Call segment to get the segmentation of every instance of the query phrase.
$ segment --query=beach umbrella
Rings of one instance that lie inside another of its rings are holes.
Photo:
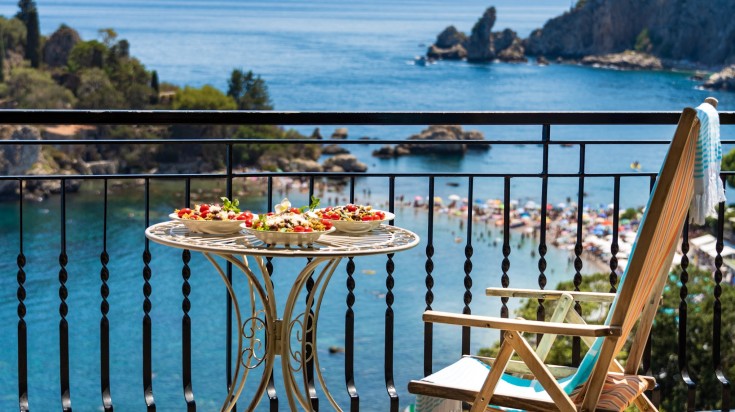
[[[437,204],[441,204],[443,203],[443,199],[439,196],[435,196],[434,199],[434,203]]]
[[[455,194],[450,194],[448,197],[449,200],[452,201],[459,201],[461,199],[459,195]]]
[[[538,209],[538,206],[534,201],[530,200],[526,202],[524,206],[525,209],[529,209],[533,210],[534,209]]]

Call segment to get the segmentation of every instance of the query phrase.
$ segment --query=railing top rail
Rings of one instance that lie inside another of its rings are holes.
[[[676,124],[680,115],[680,111],[641,111],[627,112],[621,111],[537,112],[483,111],[449,112],[356,112],[316,111],[306,112],[284,111],[199,111],[183,110],[179,111],[139,110],[29,110],[12,109],[0,111],[0,124],[166,124],[243,124],[304,125],[422,125],[445,124],[480,125],[540,125],[544,124],[567,125],[651,125]],[[721,124],[735,124],[735,112],[720,112]]]

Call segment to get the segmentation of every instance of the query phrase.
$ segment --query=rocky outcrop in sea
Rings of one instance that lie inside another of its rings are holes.
[[[632,51],[627,51],[620,53],[614,53],[602,55],[587,56],[581,59],[580,64],[598,67],[609,67],[630,70],[659,70],[663,69],[663,65],[660,59],[647,53]]]
[[[418,134],[410,136],[407,140],[422,140],[450,141],[455,142],[450,144],[428,143],[422,143],[400,144],[394,147],[386,145],[372,152],[374,157],[388,158],[414,154],[439,154],[462,155],[469,150],[479,150],[486,151],[490,149],[490,144],[467,144],[466,141],[480,141],[484,140],[484,136],[482,132],[473,130],[469,131],[464,131],[461,126],[451,125],[432,125]]]
[[[713,74],[709,77],[703,85],[704,88],[715,90],[722,90],[735,91],[735,65],[727,67],[721,71]]]
[[[496,11],[495,7],[490,7],[476,23],[469,37],[459,31],[453,26],[449,26],[437,36],[437,41],[427,50],[427,58],[432,59],[458,60],[463,59],[473,62],[487,62],[495,60],[510,62],[527,62],[524,51],[523,42],[514,31],[507,29],[500,32],[492,32],[496,19]]]

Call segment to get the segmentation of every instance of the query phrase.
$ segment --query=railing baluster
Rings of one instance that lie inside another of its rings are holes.
[[[61,179],[61,219],[60,223],[61,229],[61,249],[59,257],[60,270],[59,271],[59,296],[61,300],[59,311],[61,318],[59,326],[60,328],[60,376],[62,409],[66,412],[71,412],[70,383],[69,345],[68,324],[66,317],[68,313],[68,306],[66,302],[68,295],[68,291],[66,287],[66,282],[68,279],[68,273],[66,269],[68,258],[66,251],[66,179]]]
[[[538,281],[539,289],[544,290],[547,283],[547,279],[545,272],[547,265],[545,257],[547,253],[546,234],[547,225],[546,220],[547,220],[548,186],[549,162],[549,149],[551,125],[545,123],[542,128],[543,153],[542,176],[542,184],[540,218],[539,245],[538,248],[539,255],[538,268],[539,272]],[[537,320],[541,321],[545,320],[545,314],[544,299],[537,299],[538,304],[536,316]],[[544,334],[537,334],[537,345]]]
[[[393,288],[395,283],[393,275],[395,267],[393,260],[394,254],[387,254],[386,271],[386,286],[387,290],[386,295],[385,330],[384,365],[386,389],[390,399],[390,412],[398,412],[399,408],[399,398],[394,381],[393,369],[394,353],[394,312],[392,306],[394,299]],[[389,205],[388,212],[395,213],[395,176],[389,176]],[[393,225],[393,220],[388,223]]]
[[[426,272],[425,283],[426,287],[425,300],[426,306],[425,310],[431,310],[434,297],[432,290],[434,283],[432,273],[434,269],[434,264],[432,258],[434,254],[433,237],[434,199],[434,193],[435,185],[434,176],[429,176],[428,221],[425,270]],[[429,322],[424,322],[424,376],[430,375],[432,371],[433,355],[433,324]]]
[[[721,343],[722,313],[722,305],[720,298],[722,291],[721,281],[723,277],[721,269],[723,263],[723,259],[721,255],[724,245],[723,239],[724,235],[725,209],[726,207],[725,202],[720,202],[718,208],[717,233],[715,266],[714,279],[716,284],[714,289],[713,326],[713,347],[712,351],[713,357],[713,365],[716,377],[720,383],[722,388],[721,402],[720,406],[721,410],[730,410],[730,394],[731,386],[730,382],[725,375],[722,364]],[[721,176],[723,187],[727,186],[724,178]]]
[[[145,242],[143,257],[144,266],[143,271],[144,285],[143,289],[144,297],[143,310],[144,308],[143,327],[143,375],[144,397],[148,412],[154,412],[156,408],[152,385],[152,324],[150,314],[152,307],[150,296],[152,292],[152,288],[150,284],[151,274],[150,264],[151,258],[149,241],[146,237]],[[145,177],[144,184],[144,197],[145,217],[144,228],[149,227],[150,209],[150,179]]]
[[[687,271],[689,264],[689,259],[687,256],[689,249],[688,233],[689,229],[689,216],[687,216],[682,235],[682,255],[681,265],[682,271],[680,277],[681,286],[679,295],[680,299],[678,315],[679,319],[678,340],[678,365],[682,380],[687,387],[687,411],[694,411],[695,405],[695,397],[696,383],[690,374],[688,368],[687,343],[687,328],[688,306],[686,299],[688,295],[688,289],[687,284],[689,280],[689,275]]]
[[[620,211],[619,213],[620,193],[620,177],[616,176],[614,179],[614,190],[613,213],[613,227],[611,249],[611,257],[609,265],[610,269],[609,279],[610,287],[609,292],[615,293],[617,289],[616,287],[618,282],[617,270],[618,266],[617,254],[619,250],[619,219]]]
[[[107,251],[108,198],[108,180],[104,178],[103,189],[103,249],[100,258],[101,265],[100,276],[102,284],[100,290],[102,301],[101,305],[100,338],[101,392],[103,408],[107,412],[112,412],[113,408],[110,385],[110,353],[109,322],[107,315],[109,311],[109,304],[107,300],[109,293],[109,287],[107,283],[109,279],[109,269],[106,267],[109,262],[109,255]]]
[[[470,304],[472,300],[472,292],[471,294],[472,281],[471,272],[473,268],[471,258],[473,254],[472,240],[473,218],[473,200],[474,178],[470,176],[468,179],[468,207],[466,244],[464,249],[465,259],[463,270],[465,274],[464,279],[464,283],[465,291],[463,297],[463,301],[464,305],[463,310],[463,314],[471,314]],[[471,336],[470,327],[462,327],[462,355],[466,355],[470,354],[470,346]]]
[[[272,372],[267,385],[266,392],[269,398],[270,408],[272,412],[278,411],[278,399],[274,382],[273,374]],[[265,210],[270,210],[273,203],[273,176],[267,176],[267,206]],[[266,267],[269,277],[273,277],[274,269],[272,261],[272,257],[266,257]]]
[[[306,368],[307,384],[312,405],[315,410],[318,410],[319,405],[318,398],[314,381],[314,373],[313,348],[310,344],[305,349],[304,357],[309,360],[306,363]],[[307,332],[305,335],[306,342],[312,342],[314,338],[313,327],[314,327],[313,320],[314,313],[313,309],[309,308],[309,316],[304,322]],[[312,293],[315,284],[312,271],[307,279],[306,288],[305,304],[307,303]],[[310,205],[314,192],[314,176],[309,176],[309,187],[308,202]],[[308,258],[307,261],[311,262],[312,258]]]
[[[227,378],[226,376],[227,389],[230,390],[232,385],[232,336],[233,306],[232,299],[228,293],[226,293],[226,361],[227,365],[226,370]],[[229,199],[232,199],[233,154],[233,144],[226,144],[226,194]],[[226,264],[226,276],[231,286],[233,282],[232,267],[232,263],[228,261]],[[232,412],[237,412],[237,404],[233,403]],[[240,353],[236,354],[235,362],[240,362]],[[237,333],[240,334],[242,325],[237,325]]]
[[[355,321],[353,307],[355,300],[354,290],[355,286],[354,274],[355,266],[353,258],[349,258],[346,267],[346,271],[347,275],[346,284],[348,291],[346,300],[347,306],[345,317],[345,378],[347,391],[350,398],[350,407],[351,411],[359,411],[359,396],[354,379],[354,327]],[[355,178],[353,175],[350,179],[349,203],[354,203],[355,183]]]
[[[189,263],[191,259],[191,252],[186,249],[182,251],[182,276],[183,280],[182,289],[183,296],[182,307],[183,312],[182,321],[182,371],[184,398],[186,402],[188,412],[196,411],[196,404],[193,389],[191,367],[191,356],[192,352],[191,335],[191,328],[192,324],[189,314],[191,307],[191,303],[189,299],[191,288],[189,281],[191,274]],[[185,197],[184,204],[189,206],[191,201],[191,179],[187,178],[185,182]]]
[[[19,251],[16,262],[18,267],[17,276],[17,281],[18,285],[17,292],[18,304],[17,308],[18,320],[18,333],[18,399],[20,411],[29,411],[28,392],[28,383],[27,362],[28,358],[27,335],[27,326],[25,321],[26,309],[24,301],[26,297],[25,283],[26,279],[26,274],[24,268],[26,264],[26,259],[23,249],[23,228],[23,199],[24,195],[23,188],[23,181],[19,180],[18,200],[19,204],[18,220],[19,224]]]
[[[642,362],[644,373],[648,374],[648,371],[651,371],[651,376],[653,371],[652,362],[652,346],[653,334],[649,333],[648,339],[645,346],[643,355]],[[650,398],[654,404],[658,407],[661,401],[661,386],[660,382],[656,381],[653,389]],[[652,176],[649,183],[649,193],[652,192],[653,188],[655,185],[656,178]]]
[[[503,244],[502,249],[503,259],[501,265],[502,274],[501,279],[501,286],[505,288],[509,287],[510,283],[508,272],[510,268],[510,262],[509,257],[511,252],[510,241],[510,202],[511,178],[506,176],[504,179],[504,199],[503,203],[504,207],[503,220]],[[509,310],[507,306],[508,297],[501,297],[501,317],[505,318],[509,318]]]
[[[574,248],[574,255],[575,253],[574,264],[575,272],[573,281],[574,285],[574,290],[578,292],[583,279],[581,273],[583,266],[581,255],[583,251],[582,239],[584,199],[584,183],[586,145],[580,143],[580,154],[578,191],[577,204],[577,225],[576,242]],[[579,337],[572,338],[572,366],[578,366],[581,360],[581,342]],[[575,301],[574,309],[577,313],[581,314],[582,309],[580,303]]]

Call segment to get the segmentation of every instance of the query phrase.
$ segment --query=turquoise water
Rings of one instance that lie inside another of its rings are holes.
[[[97,29],[111,27],[131,42],[131,52],[159,74],[160,80],[180,84],[212,84],[223,89],[232,68],[252,69],[266,80],[277,110],[680,110],[714,94],[725,111],[733,108],[734,94],[699,91],[686,73],[623,72],[566,65],[503,64],[475,65],[462,62],[441,62],[421,68],[412,62],[449,23],[467,32],[487,6],[487,2],[299,1],[278,2],[70,1],[40,1],[42,33],[50,33],[62,22],[78,29],[85,39],[95,38]],[[141,358],[142,287],[143,219],[142,188],[112,193],[108,234],[113,404],[119,411],[143,410]],[[76,411],[99,411],[99,275],[102,232],[99,188],[90,187],[87,194],[68,196],[67,232],[72,401]],[[43,410],[58,405],[58,312],[59,198],[26,205],[24,216],[29,340],[30,408]],[[181,410],[184,404],[181,385],[181,253],[164,247],[151,245],[154,393],[159,410]],[[224,287],[207,262],[195,253],[191,264],[194,390],[199,410],[215,410],[226,393],[224,374]],[[363,410],[386,410],[388,403],[383,380],[383,346],[386,285],[383,258],[362,258],[355,261],[356,381]],[[424,307],[425,244],[395,256],[395,380],[403,406],[412,399],[405,389],[408,380],[422,376],[422,325],[419,320]],[[12,410],[17,402],[15,258],[18,252],[17,205],[0,204],[0,304],[0,380],[0,410]],[[490,152],[457,158],[414,157],[380,161],[369,156],[372,146],[349,146],[374,171],[539,171],[541,150],[533,146],[496,145]],[[435,219],[435,309],[458,311],[462,309],[464,249],[466,241],[458,219],[438,214]],[[341,405],[348,404],[343,381],[343,354],[329,355],[324,348],[342,343],[346,305],[345,269],[339,268],[326,295],[319,325],[320,354],[326,378]],[[473,313],[498,314],[499,305],[481,296],[484,286],[500,286],[502,252],[492,241],[502,236],[497,229],[479,224],[473,236]],[[570,6],[568,1],[527,1],[522,4],[498,0],[498,28],[510,26],[524,36]],[[587,151],[588,171],[627,171],[632,160],[639,160],[646,172],[658,169],[663,149],[623,145]],[[670,138],[673,127],[606,128],[554,127],[552,139],[596,138]],[[537,260],[528,258],[537,245],[514,234],[510,273],[512,287],[537,287]],[[460,353],[458,329],[436,327],[434,341],[436,366],[445,364]],[[153,183],[151,222],[160,222],[173,207],[181,206],[183,195],[173,199],[158,181]],[[350,137],[405,138],[421,127],[350,127]],[[492,139],[540,139],[540,127],[479,127]],[[566,251],[549,250],[549,286],[572,277]],[[590,204],[612,203],[611,179],[588,179],[585,190]],[[426,215],[411,208],[398,210],[396,222],[426,238]],[[647,181],[623,179],[623,206],[645,204]],[[577,150],[553,149],[551,172],[577,171]],[[557,179],[549,184],[552,204],[576,196],[576,180]],[[385,204],[387,179],[359,179],[356,194],[371,188],[373,204]],[[502,196],[502,180],[477,178],[474,195],[480,199]],[[292,261],[276,261],[275,287],[283,292],[291,285],[295,268]],[[398,179],[396,192],[407,196],[426,195],[428,179]],[[539,197],[538,181],[518,179],[513,181],[512,198]],[[466,194],[465,181],[437,178],[437,195]],[[496,335],[473,333],[472,351],[496,339]],[[266,200],[256,198],[245,201],[252,210],[266,209]],[[14,14],[13,4],[0,5],[2,15]],[[293,194],[294,203],[304,203],[306,196]],[[238,279],[235,287],[245,293],[245,283]],[[332,128],[325,124],[321,132],[329,134]]]

